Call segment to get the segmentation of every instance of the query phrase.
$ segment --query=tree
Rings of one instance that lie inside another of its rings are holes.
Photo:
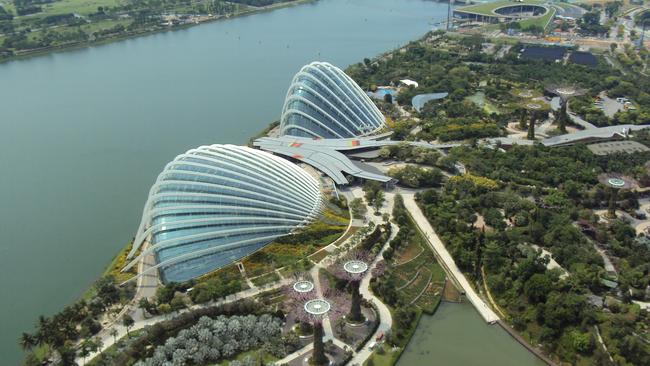
[[[375,209],[375,213],[378,214],[383,204],[384,200],[384,192],[380,190],[378,192],[377,190],[373,203],[373,208]]]
[[[35,337],[29,333],[23,332],[21,335],[19,342],[21,347],[24,351],[28,351],[32,349],[37,343],[37,341]]]
[[[83,360],[84,365],[85,363],[85,358],[91,354],[91,353],[96,351],[98,347],[97,346],[92,339],[87,339],[82,342],[80,349],[80,354]]]
[[[353,218],[358,219],[359,219],[363,218],[366,212],[367,211],[366,206],[361,198],[355,198],[350,202],[349,206],[352,212],[352,214]]]
[[[553,291],[548,296],[548,298],[544,307],[543,318],[545,324],[549,327],[555,329],[562,329],[570,325],[579,324],[582,320],[586,306],[584,297],[574,293],[561,293]]]
[[[96,282],[95,287],[97,291],[97,298],[101,299],[102,303],[105,307],[109,306],[119,301],[120,295],[119,290],[115,284],[114,276],[105,276],[107,277],[102,277]]]
[[[165,303],[163,303],[158,306],[157,310],[161,313],[166,315],[172,312],[172,309],[170,305]]]
[[[164,286],[157,289],[156,294],[157,303],[159,304],[168,303],[172,300],[179,284],[173,282],[169,282]]]
[[[475,240],[474,263],[474,279],[478,280],[481,275],[480,269],[482,265],[482,251],[485,244],[485,232],[484,227],[478,236]]]
[[[529,140],[535,140],[535,127],[536,119],[534,116],[534,114],[532,114],[528,125],[527,138]]]
[[[610,218],[616,218],[616,206],[618,190],[610,187],[609,190],[608,214],[609,219]]]
[[[527,113],[526,109],[521,109],[519,121],[519,128],[523,130],[527,125],[526,121]]]
[[[567,115],[567,106],[568,102],[566,98],[561,98],[560,103],[560,110],[558,111],[558,115],[556,119],[556,121],[558,125],[558,130],[563,133],[566,133],[566,124],[568,116]]]
[[[129,334],[130,329],[135,323],[134,319],[128,314],[125,314],[122,319],[122,325],[126,327],[127,332],[127,336],[131,337],[130,336],[130,332]]]
[[[110,331],[110,335],[113,337],[114,341],[114,343],[117,343],[117,339],[116,338],[118,334],[118,333],[117,329],[113,328]]]
[[[537,303],[544,302],[548,293],[553,289],[553,284],[550,278],[545,274],[536,273],[529,278],[525,283],[524,288],[524,292],[528,298],[532,303]]]
[[[182,309],[186,307],[185,301],[181,295],[175,295],[172,300],[171,299],[170,305],[173,311],[177,311]]]
[[[143,314],[145,312],[152,314],[152,310],[156,308],[149,302],[148,298],[144,297],[139,300],[138,307],[139,308],[143,310]]]
[[[99,337],[95,337],[93,340],[94,346],[93,352],[99,351],[100,355],[102,352],[102,348],[104,345],[103,341]]]
[[[77,365],[75,361],[76,354],[74,346],[71,341],[67,341],[63,346],[57,349],[61,360],[60,365],[65,366],[75,366]]]

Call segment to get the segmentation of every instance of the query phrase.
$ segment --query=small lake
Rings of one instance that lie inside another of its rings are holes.
[[[457,303],[442,302],[434,316],[423,316],[413,337],[399,360],[397,366],[429,366],[434,365],[457,366],[542,366],[547,365],[523,347],[498,325],[488,325],[469,302]]]

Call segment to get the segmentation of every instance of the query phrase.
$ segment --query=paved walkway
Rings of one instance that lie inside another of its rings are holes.
[[[392,328],[392,316],[388,307],[378,298],[374,295],[370,289],[370,283],[372,270],[383,258],[382,253],[389,247],[388,243],[396,236],[399,229],[395,224],[391,224],[391,234],[390,238],[372,263],[368,272],[361,282],[360,287],[360,292],[363,297],[367,299],[376,306],[379,313],[380,324],[375,332],[368,342],[372,342],[378,335],[384,333],[384,334]],[[373,351],[364,345],[362,349],[353,356],[349,363],[351,365],[362,365],[369,358]]]
[[[445,268],[447,273],[454,282],[464,291],[466,296],[486,322],[491,323],[497,322],[499,318],[494,312],[476,292],[456,265],[453,259],[440,239],[416,203],[413,194],[403,194],[404,203],[414,220],[416,224],[424,234],[437,257]]]
[[[388,243],[396,236],[399,229],[396,225],[391,224],[391,236],[377,256],[370,265],[365,277],[361,280],[360,289],[361,296],[370,301],[377,307],[379,314],[380,324],[370,340],[374,340],[380,333],[384,333],[392,328],[392,316],[387,306],[378,298],[374,295],[370,289],[370,282],[372,270],[376,267],[377,263],[383,259],[381,254],[389,247]],[[329,256],[311,269],[310,273],[314,281],[316,290],[319,294],[323,293],[318,279],[319,268],[323,268],[336,260],[336,256]],[[276,362],[279,365],[286,364],[295,359],[306,357],[312,349],[314,345],[310,343],[304,347]],[[347,347],[352,349],[352,347],[337,339],[333,335],[329,318],[323,322],[324,334],[324,340],[332,340],[334,344],[341,348]],[[354,353],[348,365],[362,365],[369,357],[373,352],[364,346],[360,351]],[[385,192],[385,201],[383,205],[380,209],[381,214],[386,213],[391,215],[394,203],[394,199],[395,193]],[[341,190],[341,193],[349,200],[363,197],[363,190],[359,187]],[[376,216],[369,207],[366,220],[379,224],[383,223],[382,215]]]
[[[556,268],[561,269],[562,273],[560,276],[561,279],[568,277],[569,273],[554,259],[552,253],[545,249],[537,245],[533,244],[530,246],[536,250],[540,250],[541,252],[539,257],[541,258],[545,257],[549,257],[549,261],[546,265],[546,269],[551,270]]]

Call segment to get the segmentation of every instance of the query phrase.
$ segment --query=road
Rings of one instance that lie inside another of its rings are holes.
[[[469,300],[486,322],[491,324],[500,320],[496,314],[476,292],[459,269],[444,245],[416,203],[414,197],[414,193],[403,194],[404,203],[407,209],[413,218],[415,223],[424,234],[428,242],[448,274],[454,282],[460,286]]]

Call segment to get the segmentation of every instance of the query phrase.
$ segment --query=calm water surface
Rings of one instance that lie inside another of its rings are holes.
[[[431,366],[435,365],[456,366],[542,366],[546,364],[530,353],[501,328],[497,325],[490,325],[486,324],[470,303],[455,304],[451,303],[442,303],[434,316],[423,316],[413,338],[407,347],[396,366]]]

